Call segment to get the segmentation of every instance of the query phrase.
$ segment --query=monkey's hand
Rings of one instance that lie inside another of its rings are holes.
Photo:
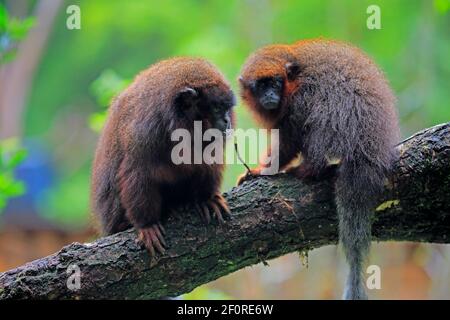
[[[217,219],[220,224],[225,223],[225,219],[229,219],[231,217],[231,213],[228,206],[226,201],[221,194],[217,193],[212,198],[205,202],[196,205],[197,210],[201,217],[205,222],[207,224],[209,224],[211,220],[211,217]]]
[[[165,234],[165,230],[161,224],[162,223],[158,223],[150,226],[151,227],[139,229],[138,236],[138,243],[141,245],[146,247],[152,257],[156,256],[156,250],[161,254],[165,254],[165,249],[167,246],[163,236]]]
[[[243,174],[238,177],[237,184],[238,186],[242,184],[242,183],[255,177],[261,175],[261,168],[254,168],[256,169],[252,169]]]

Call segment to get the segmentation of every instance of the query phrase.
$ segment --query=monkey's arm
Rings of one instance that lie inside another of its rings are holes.
[[[149,251],[153,257],[155,254],[155,249],[164,254],[166,245],[163,235],[165,232],[160,222],[161,216],[161,194],[157,183],[152,176],[152,171],[144,165],[130,160],[129,157],[125,157],[119,169],[118,177],[120,192],[120,199],[129,220],[138,231],[139,235],[139,240]]]

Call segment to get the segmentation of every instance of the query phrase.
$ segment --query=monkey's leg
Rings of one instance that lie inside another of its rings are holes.
[[[140,167],[128,162],[124,162],[119,171],[120,199],[126,211],[126,216],[138,232],[140,242],[145,245],[151,255],[155,256],[155,250],[164,254],[166,244],[163,237],[164,231],[160,222],[162,206],[162,200],[158,186],[152,183],[153,179],[149,174],[150,171]]]

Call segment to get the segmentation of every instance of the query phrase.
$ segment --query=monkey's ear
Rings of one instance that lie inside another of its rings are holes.
[[[175,103],[177,106],[184,107],[189,107],[193,106],[195,102],[199,95],[197,90],[194,89],[190,87],[185,87],[178,92],[175,98]]]
[[[298,75],[301,71],[302,68],[301,67],[297,62],[288,62],[285,66],[287,77],[289,81],[293,81]]]
[[[243,76],[241,74],[238,79],[240,84],[241,84],[243,88],[248,89],[248,88],[253,89],[255,85],[256,82],[253,80],[245,80]]]

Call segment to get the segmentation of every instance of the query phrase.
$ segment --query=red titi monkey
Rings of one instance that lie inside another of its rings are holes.
[[[166,245],[161,221],[172,208],[188,203],[194,203],[205,221],[209,222],[211,214],[222,223],[229,212],[228,207],[220,192],[224,164],[187,164],[175,165],[171,158],[171,150],[176,143],[171,140],[171,133],[177,129],[185,129],[192,133],[195,121],[202,121],[203,130],[215,128],[224,132],[232,126],[234,117],[232,108],[235,103],[235,98],[227,82],[214,66],[205,60],[193,58],[173,58],[156,63],[139,74],[131,85],[114,100],[109,111],[108,118],[97,147],[92,174],[92,189],[91,199],[93,210],[99,218],[104,234],[113,234],[133,226],[138,232],[140,240],[147,248],[152,256],[155,252],[164,253]]]
[[[299,166],[288,170],[301,178],[317,177],[329,170],[330,166],[338,164],[335,188],[336,202],[339,219],[340,238],[350,267],[344,298],[349,299],[366,299],[363,277],[363,264],[369,250],[371,238],[371,218],[376,201],[383,189],[386,178],[395,156],[394,146],[399,137],[399,132],[395,107],[395,98],[383,74],[373,61],[360,50],[350,45],[336,41],[308,40],[289,45],[272,45],[259,49],[248,58],[242,69],[240,79],[242,99],[265,128],[279,129],[279,165],[281,170],[285,169],[292,160],[301,153],[304,160]],[[264,166],[251,170],[253,175],[260,174]],[[239,183],[246,179],[242,176]]]

